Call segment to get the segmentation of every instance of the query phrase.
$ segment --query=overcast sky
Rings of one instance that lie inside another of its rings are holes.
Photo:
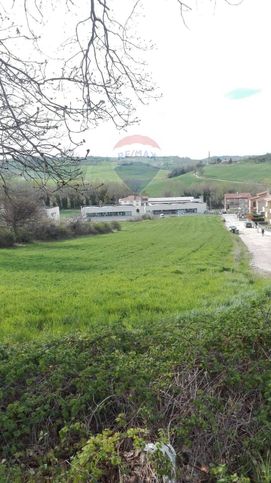
[[[271,31],[270,27],[271,11],[271,0],[244,0],[240,6],[231,7],[222,0],[217,0],[215,8],[214,1],[204,0],[193,1],[193,12],[186,13],[185,18],[188,28],[184,26],[177,7],[173,0],[150,0],[144,1],[136,21],[136,27],[141,37],[155,42],[157,48],[148,54],[147,58],[150,72],[163,93],[163,98],[144,107],[139,106],[138,114],[141,119],[140,125],[131,127],[125,132],[119,133],[108,123],[88,132],[87,143],[93,155],[114,155],[113,147],[124,135],[141,134],[153,138],[160,146],[162,155],[176,155],[198,158],[207,157],[209,150],[212,155],[235,154],[257,154],[271,151],[270,121],[271,111],[271,67],[270,61]]]

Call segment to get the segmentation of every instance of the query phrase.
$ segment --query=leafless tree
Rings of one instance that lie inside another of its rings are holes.
[[[70,0],[54,0],[50,2],[42,0],[8,0],[8,5],[0,5],[0,17],[2,25],[0,33],[0,175],[4,184],[8,175],[19,175],[25,178],[40,179],[44,185],[50,179],[63,185],[75,177],[81,169],[75,155],[75,149],[84,143],[83,132],[92,124],[96,124],[102,120],[110,119],[119,127],[126,126],[132,119],[133,107],[132,96],[142,99],[144,94],[152,91],[152,85],[144,72],[142,64],[135,61],[133,50],[139,48],[128,36],[129,18],[124,25],[114,20],[108,0],[88,0],[77,2]],[[67,17],[67,24],[72,34],[62,45],[63,54],[56,58],[50,58],[43,51],[40,45],[40,32],[45,28],[49,10],[55,7],[60,8]],[[78,19],[78,12],[81,6],[84,18]],[[19,13],[22,22],[17,22]]]
[[[16,241],[18,238],[20,229],[39,223],[42,219],[46,217],[43,201],[39,196],[36,190],[26,184],[19,185],[14,185],[7,190],[1,192],[0,201],[1,208],[0,211],[0,225],[9,228],[14,234]]]
[[[84,133],[89,126],[109,119],[118,127],[124,127],[135,120],[135,98],[143,102],[149,96],[153,94],[153,84],[147,73],[139,51],[142,47],[141,42],[132,35],[130,28],[139,0],[131,0],[131,8],[125,19],[119,19],[114,12],[117,0],[6,0],[0,4],[0,176],[4,185],[8,177],[14,175],[41,181],[42,185],[46,185],[49,179],[63,186],[80,174],[80,163],[75,150],[84,143]],[[42,43],[42,31],[50,35],[50,23],[54,9],[63,18],[58,30],[66,28],[69,35],[61,40],[61,49],[56,50],[53,56],[45,52]],[[179,0],[171,0],[179,3],[182,15],[191,8],[190,0],[185,3]],[[90,152],[86,145],[86,155]]]

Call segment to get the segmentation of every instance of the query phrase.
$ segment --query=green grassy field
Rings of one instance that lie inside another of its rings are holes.
[[[271,184],[271,163],[269,162],[264,163],[246,162],[241,162],[228,165],[210,165],[205,167],[203,175],[209,178],[214,178],[226,180],[231,181],[238,181],[250,183],[254,183]]]
[[[66,210],[61,210],[60,213],[61,219],[68,219],[76,217],[79,217],[81,213],[80,209],[64,209]]]
[[[131,481],[138,458],[137,471],[141,471],[138,481],[146,481],[146,475],[168,475],[169,466],[160,453],[146,462],[143,449],[146,443],[170,441],[177,454],[176,481],[196,481],[217,482],[268,483],[271,470],[269,447],[271,441],[270,418],[270,353],[271,335],[270,312],[270,282],[250,272],[247,253],[239,238],[226,231],[220,218],[213,216],[198,216],[123,224],[123,231],[111,234],[0,250],[0,305],[1,313],[0,336],[0,481],[21,483],[30,482],[106,482]]]
[[[101,323],[116,323],[122,320],[129,325],[174,316],[183,311],[212,307],[228,302],[239,292],[246,291],[253,286],[253,280],[248,271],[241,247],[242,258],[235,259],[232,235],[226,232],[220,220],[212,217],[192,217],[124,224],[121,232],[103,236],[88,237],[62,242],[36,244],[11,250],[0,250],[1,281],[0,285],[1,305],[1,320],[0,333],[1,339],[18,340],[82,330]]]

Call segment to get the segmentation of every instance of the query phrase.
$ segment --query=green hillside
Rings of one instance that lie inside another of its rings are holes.
[[[188,158],[170,157],[160,157],[158,158],[133,158],[124,160],[113,158],[90,158],[84,162],[82,166],[84,181],[92,183],[97,183],[101,182],[108,183],[120,183],[129,187],[131,191],[140,192],[146,192],[152,195],[161,195],[168,190],[172,191],[172,194],[178,194],[186,187],[194,183],[197,183],[197,179],[188,175],[182,176],[175,179],[168,179],[168,175],[171,169],[188,164],[196,165],[196,162]]]
[[[124,163],[118,166],[115,171],[121,179],[131,190],[133,192],[139,193],[143,191],[156,175],[157,173],[163,171],[156,167],[146,164],[135,162],[129,163]]]
[[[98,164],[91,164],[83,165],[82,167],[84,179],[87,182],[104,182],[106,183],[111,182],[115,182],[122,183],[121,179],[116,172],[117,164],[116,162],[103,161]]]
[[[188,161],[184,158],[181,163],[180,158],[168,158],[159,158],[159,161],[141,159],[140,161],[135,159],[127,161],[112,159],[105,161],[98,161],[95,157],[95,163],[84,165],[83,168],[85,180],[89,182],[107,182],[120,183],[125,185],[135,192],[143,192],[151,196],[176,195],[180,195],[190,190],[195,190],[199,189],[207,183],[215,189],[226,191],[230,189],[235,189],[239,191],[246,189],[260,189],[271,184],[271,161],[260,162],[261,158],[253,160],[243,160],[230,164],[215,164],[204,166],[197,176],[192,172],[172,178],[168,178],[171,169],[179,166]],[[195,166],[196,162],[191,160],[190,163]]]
[[[271,185],[271,162],[259,163],[252,161],[242,161],[244,162],[229,164],[209,165],[204,167],[203,176],[208,178],[215,179],[221,179],[231,181],[238,181],[246,183],[257,183]]]
[[[181,195],[185,190],[190,188],[191,186],[198,185],[201,183],[191,172],[177,177],[172,178],[168,178],[169,171],[161,170],[159,172],[153,179],[146,187],[144,191],[151,196],[158,196],[169,195],[167,196]]]

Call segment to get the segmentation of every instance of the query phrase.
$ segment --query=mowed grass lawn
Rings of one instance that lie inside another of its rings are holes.
[[[210,216],[167,218],[137,223],[123,223],[123,231],[107,235],[80,238],[63,242],[41,243],[18,248],[0,250],[0,311],[1,315],[0,334],[1,340],[15,341],[87,330],[98,324],[112,324],[121,322],[129,326],[181,315],[184,311],[213,308],[225,303],[230,305],[234,298],[253,289],[259,283],[249,271],[246,253],[240,241],[225,230],[219,218]]]

